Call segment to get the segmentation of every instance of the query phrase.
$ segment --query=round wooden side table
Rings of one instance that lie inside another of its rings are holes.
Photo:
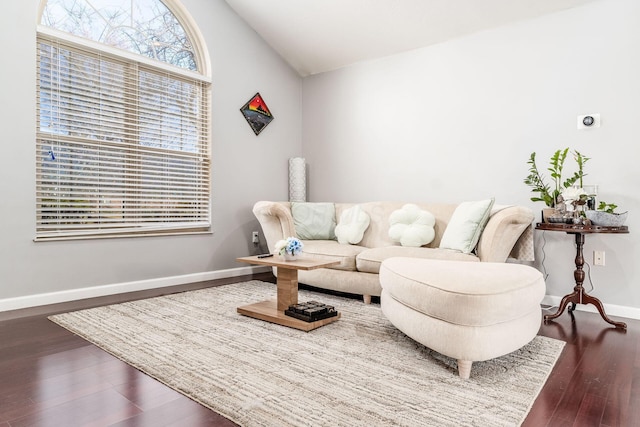
[[[626,323],[613,321],[606,315],[603,305],[600,300],[590,295],[584,290],[583,285],[585,274],[583,270],[584,263],[583,248],[586,234],[593,234],[597,233],[606,234],[627,234],[629,231],[627,226],[613,227],[602,226],[547,223],[537,223],[535,228],[538,230],[561,232],[574,235],[576,247],[575,268],[574,274],[575,284],[573,292],[563,297],[556,313],[544,316],[545,322],[556,318],[562,314],[569,303],[573,304],[568,311],[571,312],[575,309],[576,304],[593,304],[597,309],[604,320],[617,328],[626,329],[627,327]]]

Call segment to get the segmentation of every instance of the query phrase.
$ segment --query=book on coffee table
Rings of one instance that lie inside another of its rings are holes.
[[[290,305],[285,311],[285,315],[292,317],[308,322],[312,322],[337,316],[338,313],[335,309],[335,307],[314,301],[309,301],[309,302]]]

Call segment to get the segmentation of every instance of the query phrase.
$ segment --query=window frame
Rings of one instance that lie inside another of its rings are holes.
[[[198,140],[204,139],[203,143],[197,146],[205,150],[191,155],[200,158],[204,166],[199,170],[205,172],[206,184],[206,222],[201,221],[179,225],[166,222],[161,226],[144,227],[139,224],[131,227],[122,227],[114,231],[109,231],[107,227],[101,227],[99,223],[90,231],[78,229],[70,230],[42,231],[41,226],[41,212],[42,204],[40,199],[41,179],[36,177],[36,234],[34,241],[66,240],[171,235],[198,234],[212,234],[212,213],[211,126],[212,82],[209,74],[210,66],[209,59],[203,46],[202,38],[192,20],[186,12],[172,2],[164,0],[162,2],[180,23],[192,44],[198,71],[192,71],[98,42],[76,36],[70,33],[40,24],[37,25],[37,52],[36,66],[37,70],[36,89],[37,102],[36,125],[36,170],[40,169],[40,162],[43,162],[40,148],[44,139],[53,139],[60,135],[41,130],[40,103],[40,80],[41,68],[39,51],[41,39],[54,40],[64,46],[68,45],[86,51],[125,62],[136,69],[149,69],[182,77],[187,80],[201,83],[203,112],[198,123],[199,133]],[[37,20],[40,22],[47,0],[42,0]],[[136,125],[141,113],[137,113],[134,119]],[[139,89],[141,82],[137,77],[136,84]],[[105,142],[98,140],[97,146]],[[171,151],[165,148],[160,150]]]

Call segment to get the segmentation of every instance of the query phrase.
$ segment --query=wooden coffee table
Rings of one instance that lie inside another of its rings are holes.
[[[237,312],[243,315],[270,322],[306,331],[312,330],[336,321],[340,318],[340,313],[333,317],[312,322],[308,322],[285,315],[284,311],[291,305],[298,303],[298,270],[311,270],[339,264],[339,261],[318,261],[302,257],[294,261],[283,261],[278,255],[266,258],[258,258],[257,256],[241,257],[235,260],[244,263],[277,267],[277,300],[269,300],[238,307]]]

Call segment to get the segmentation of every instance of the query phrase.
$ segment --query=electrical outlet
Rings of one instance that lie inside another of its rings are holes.
[[[259,237],[259,232],[257,231],[253,231],[252,234],[252,243],[257,244],[261,243],[260,242]]]
[[[594,251],[594,265],[603,266],[605,266],[605,252],[603,251]]]

